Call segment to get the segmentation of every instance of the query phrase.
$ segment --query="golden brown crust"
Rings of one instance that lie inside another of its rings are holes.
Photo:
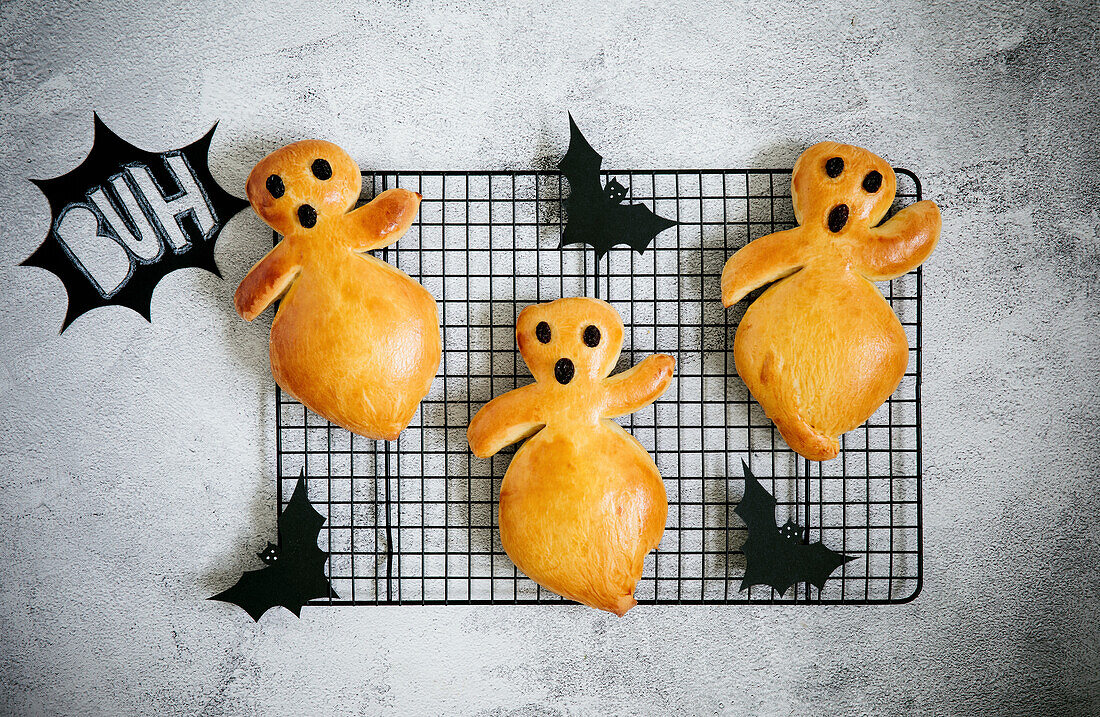
[[[585,298],[571,298],[527,307],[517,320],[517,344],[537,382],[494,398],[475,415],[468,429],[468,440],[475,456],[486,457],[519,440],[531,436],[512,459],[500,491],[500,531],[503,546],[516,565],[537,583],[567,598],[621,615],[636,604],[633,594],[646,554],[659,544],[667,515],[667,497],[659,472],[646,450],[609,417],[631,413],[654,401],[669,385],[676,361],[669,355],[653,355],[628,371],[609,377],[622,346],[623,326],[614,308],[602,301]],[[600,334],[595,347],[584,343],[587,329],[590,340]],[[555,368],[564,360],[572,366],[572,372]]]
[[[604,380],[605,389],[601,417],[612,418],[633,413],[650,404],[667,389],[671,381],[676,361],[671,355],[657,354],[648,357],[634,367]]]
[[[356,251],[364,252],[377,250],[391,244],[406,233],[414,221],[419,207],[420,195],[398,188],[383,191],[373,201],[348,215],[355,229],[355,233],[349,235],[349,245]]]
[[[283,240],[249,272],[238,288],[233,301],[240,316],[250,321],[282,295],[271,330],[270,351],[272,374],[280,386],[316,413],[367,438],[395,440],[411,419],[434,378],[442,352],[435,299],[422,287],[398,269],[362,252],[392,243],[410,228],[421,196],[400,188],[385,191],[368,204],[349,212],[358,198],[361,180],[357,164],[335,144],[312,140],[289,145],[260,161],[247,180],[247,193],[254,210],[273,228],[284,235]],[[316,167],[317,159],[328,164]]]
[[[235,292],[234,299],[235,308],[239,315],[247,321],[251,321],[286,292],[301,269],[301,265],[296,254],[286,242],[280,242],[248,273]]]
[[[802,268],[805,255],[801,232],[796,229],[775,233],[755,240],[734,254],[727,262],[722,275],[722,301],[727,308],[735,304],[752,291],[789,275]]]
[[[480,458],[490,457],[506,447],[532,435],[545,426],[545,421],[540,418],[543,413],[541,398],[542,394],[537,385],[527,385],[495,397],[482,407],[472,419],[467,432],[468,442],[474,455]]]
[[[865,242],[854,250],[854,268],[871,281],[886,281],[902,276],[920,265],[928,258],[938,242],[941,225],[939,208],[931,201],[925,200],[899,210],[886,224],[871,229]]]
[[[864,149],[825,141],[807,149],[796,163],[792,180],[792,198],[800,227],[759,238],[730,257],[722,274],[723,304],[731,306],[756,288],[775,282],[747,308],[734,340],[735,363],[739,374],[792,449],[811,460],[828,460],[838,455],[838,436],[864,423],[897,388],[908,364],[908,341],[899,320],[872,282],[893,278],[914,269],[930,255],[940,235],[940,214],[933,202],[923,201],[901,211],[885,223],[876,226],[892,204],[897,179],[890,165]],[[841,204],[847,208],[847,220],[838,228],[836,209]],[[833,158],[841,158],[844,167],[835,177],[828,174],[839,166]]]

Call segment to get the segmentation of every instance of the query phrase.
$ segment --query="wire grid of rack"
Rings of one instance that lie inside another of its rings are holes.
[[[668,522],[659,548],[648,556],[635,596],[641,604],[776,603],[901,603],[915,598],[922,582],[920,387],[921,270],[879,285],[901,320],[910,341],[910,364],[898,390],[864,426],[843,436],[839,458],[820,464],[801,459],[786,446],[734,370],[733,335],[748,300],[727,311],[720,302],[720,274],[726,258],[751,239],[794,226],[789,170],[606,171],[630,187],[627,201],[642,203],[679,224],[658,235],[643,255],[620,246],[598,261],[590,247],[559,247],[568,184],[557,171],[364,173],[364,198],[391,187],[406,187],[424,195],[418,220],[404,238],[377,254],[424,285],[439,301],[444,350],[439,373],[410,426],[395,443],[370,441],[333,426],[282,393],[277,394],[278,499],[281,511],[300,473],[306,476],[309,498],[327,520],[318,544],[330,553],[329,572],[335,595],[309,604],[502,604],[567,602],[520,574],[504,552],[496,528],[500,486],[515,446],[486,461],[471,455],[464,434],[471,416],[489,399],[532,380],[515,346],[516,314],[529,303],[583,295],[604,298],[618,309],[627,327],[618,372],[659,351],[677,358],[676,376],[666,395],[620,422],[653,454],[669,494]],[[733,511],[743,492],[742,458],[777,500],[777,522],[791,519],[808,528],[805,537],[857,558],[839,568],[821,590],[801,582],[781,596],[766,585],[740,590],[747,529]],[[921,199],[920,183],[912,173],[898,169],[898,193],[893,210]]]

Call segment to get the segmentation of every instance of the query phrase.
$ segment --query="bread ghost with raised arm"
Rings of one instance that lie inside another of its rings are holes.
[[[396,188],[384,191],[364,206],[352,210],[360,195],[361,175],[358,166],[340,147],[326,141],[308,140],[289,145],[264,158],[250,173],[245,190],[253,208],[283,239],[245,275],[234,296],[236,311],[249,322],[281,296],[270,334],[271,372],[279,385],[315,413],[358,434],[374,439],[395,440],[410,421],[436,374],[442,352],[437,306],[429,292],[400,270],[367,253],[395,242],[411,227],[421,198],[416,192]]]
[[[880,225],[896,194],[896,176],[889,164],[863,148],[824,141],[807,149],[794,164],[791,192],[798,227],[756,239],[732,255],[722,273],[722,300],[729,308],[753,290],[772,283],[747,309],[736,331],[734,354],[737,371],[791,448],[808,459],[822,461],[837,456],[838,436],[864,423],[897,388],[908,366],[908,337],[894,312],[872,282],[894,279],[919,266],[933,251],[940,233],[940,212],[932,201],[921,201],[905,208]]]
[[[637,603],[633,595],[646,555],[660,543],[668,511],[665,488],[657,468],[646,449],[611,418],[635,412],[658,398],[671,382],[675,361],[670,355],[652,355],[627,371],[611,376],[623,343],[623,325],[615,309],[605,302],[588,298],[568,298],[527,307],[519,316],[516,329],[518,347],[536,382],[491,399],[474,417],[468,429],[468,442],[477,457],[490,457],[506,446],[529,437],[512,459],[501,486],[499,512],[500,539],[508,555],[522,572],[553,592],[589,606],[622,615]]]

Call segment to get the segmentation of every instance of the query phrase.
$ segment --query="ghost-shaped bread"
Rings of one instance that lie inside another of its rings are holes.
[[[529,436],[512,459],[501,486],[499,510],[500,539],[508,555],[522,572],[553,592],[592,607],[622,615],[637,603],[632,594],[642,573],[644,557],[660,543],[668,511],[666,491],[655,463],[638,441],[610,419],[637,411],[659,397],[670,383],[676,361],[669,355],[653,355],[626,371],[610,377],[621,350],[624,327],[615,309],[603,301],[587,298],[568,298],[527,307],[518,317],[516,331],[518,347],[536,382],[491,399],[475,416],[468,427],[468,440],[474,455],[485,458]]]
[[[898,387],[908,364],[908,341],[902,325],[873,282],[894,279],[919,266],[933,251],[940,233],[940,212],[932,201],[921,201],[903,209],[880,225],[896,194],[896,176],[887,162],[863,148],[824,141],[807,149],[798,159],[793,170],[791,194],[798,227],[754,240],[729,258],[722,275],[722,300],[728,308],[759,287],[773,284],[748,307],[735,333],[734,352],[737,371],[791,448],[809,460],[828,460],[838,455],[838,436],[864,423]]]
[[[373,439],[395,440],[411,420],[436,374],[442,352],[437,306],[429,292],[400,270],[366,253],[389,245],[403,235],[413,223],[421,196],[405,189],[387,189],[365,205],[352,210],[360,195],[361,175],[358,166],[340,147],[326,141],[306,140],[281,148],[258,163],[247,180],[247,195],[256,213],[284,238],[245,275],[235,294],[235,310],[249,322],[281,296],[270,334],[271,372],[279,385],[315,413],[358,434]]]

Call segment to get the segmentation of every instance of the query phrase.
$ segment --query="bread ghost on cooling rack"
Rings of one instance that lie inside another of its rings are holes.
[[[315,413],[358,434],[373,439],[394,440],[410,422],[422,398],[427,394],[440,362],[441,342],[437,306],[429,292],[400,270],[366,253],[392,244],[411,227],[422,196],[404,189],[387,189],[365,205],[352,210],[360,195],[361,175],[357,164],[340,147],[326,141],[306,140],[283,147],[256,164],[247,181],[247,195],[255,212],[284,238],[247,274],[235,293],[235,310],[249,322],[281,296],[270,334],[270,360],[273,376],[280,386]]]
[[[897,388],[908,365],[908,341],[904,330],[893,310],[872,282],[894,279],[919,266],[935,248],[942,223],[937,205],[927,200],[906,207],[880,225],[896,195],[896,176],[889,164],[863,148],[824,141],[807,149],[794,164],[791,192],[798,227],[756,239],[735,253],[726,263],[722,276],[722,300],[728,308],[759,287],[773,284],[748,307],[735,333],[734,352],[737,371],[791,448],[808,459],[819,461],[835,458],[839,449],[838,436],[863,424]]]
[[[639,410],[659,397],[671,382],[675,361],[668,355],[653,355],[627,371],[611,376],[622,346],[624,327],[615,309],[604,301],[587,298],[568,298],[527,307],[519,316],[516,329],[518,347],[536,382],[494,398],[475,415],[468,428],[468,440],[474,454],[484,458],[530,436],[513,457],[500,488],[499,535],[508,555],[523,573],[553,592],[592,607],[622,615],[637,603],[633,595],[646,555],[660,543],[668,511],[666,492],[657,468],[646,449],[611,418]]]

